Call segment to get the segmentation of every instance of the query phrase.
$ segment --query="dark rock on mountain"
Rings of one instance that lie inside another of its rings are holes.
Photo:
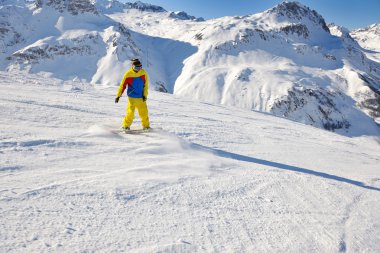
[[[142,1],[138,1],[133,3],[128,2],[125,4],[126,8],[131,9],[137,9],[142,11],[157,12],[167,12],[165,9],[159,6],[154,5],[141,2]]]
[[[174,18],[184,20],[189,20],[200,21],[204,21],[204,19],[202,18],[197,18],[194,16],[192,16],[183,11],[178,11],[180,12],[171,12],[169,16],[172,18]]]
[[[297,2],[290,2],[286,1],[272,8],[267,11],[269,13],[275,14],[281,17],[284,17],[288,19],[296,21],[300,21],[303,19],[309,19],[313,21],[314,23],[319,25],[327,32],[329,32],[329,29],[323,17],[316,12],[315,10],[311,10],[311,9]]]
[[[83,13],[89,13],[98,14],[98,12],[95,7],[93,3],[92,4],[90,0],[36,0],[34,5],[38,8],[42,8],[45,5],[49,6],[53,8],[62,13],[62,12],[67,11],[73,15],[77,15]]]

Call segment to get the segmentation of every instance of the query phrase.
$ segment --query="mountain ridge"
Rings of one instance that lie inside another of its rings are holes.
[[[357,40],[360,45],[364,48],[371,50],[376,50],[374,51],[380,52],[380,23],[376,23],[363,28],[354,30],[350,32],[351,36]]]

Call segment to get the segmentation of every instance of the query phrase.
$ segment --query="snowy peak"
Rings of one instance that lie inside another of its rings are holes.
[[[134,2],[135,3],[130,2],[122,3],[116,0],[91,0],[92,4],[96,7],[99,12],[104,13],[110,13],[123,12],[123,11],[128,9],[132,9],[149,12],[155,12],[159,13],[163,12],[167,12],[165,9],[159,6],[153,5],[148,3],[144,3],[140,1]]]
[[[332,23],[328,25],[331,35],[336,36],[340,38],[347,43],[348,43],[354,46],[358,46],[358,45],[354,38],[350,35],[350,31],[346,28]]]
[[[286,1],[266,11],[267,14],[271,14],[277,16],[279,20],[284,20],[297,23],[302,21],[306,19],[319,26],[328,33],[329,29],[327,26],[325,21],[322,16],[315,11],[303,5],[298,2],[290,2]]]
[[[164,13],[168,12],[162,7],[139,1],[133,3],[129,2],[125,3],[126,4],[122,3],[117,0],[90,0],[91,2],[96,8],[100,13],[107,14],[122,12],[126,10],[137,10],[147,12]],[[170,12],[169,17],[171,18],[183,20],[204,21],[204,19],[189,15],[189,14],[183,11],[179,11],[175,12]]]
[[[333,23],[327,24],[331,34],[338,37],[351,37],[349,33],[351,32],[346,28],[342,26],[337,25]]]
[[[377,35],[379,35],[380,37],[380,23],[376,23],[378,24],[373,24],[365,28],[358,29],[353,31],[354,33],[358,32],[362,32],[371,33]]]
[[[360,45],[364,48],[377,51],[380,52],[380,23],[376,24],[374,24],[369,26],[365,28],[355,30],[351,32],[351,36],[357,40]]]
[[[108,13],[122,12],[126,7],[124,4],[116,0],[91,0],[93,5],[95,5],[96,9],[100,12],[105,14]]]
[[[352,47],[359,47],[358,42],[351,36],[350,31],[346,28],[342,26],[337,25],[333,23],[332,23],[328,25],[331,35],[341,38],[343,42],[345,42],[346,45]]]
[[[45,5],[53,8],[62,13],[63,12],[67,11],[73,15],[77,15],[83,13],[89,13],[98,14],[98,13],[94,4],[89,0],[36,0],[35,3],[36,8],[43,8]]]

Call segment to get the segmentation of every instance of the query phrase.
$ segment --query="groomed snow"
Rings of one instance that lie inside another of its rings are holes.
[[[349,138],[263,113],[219,105],[198,102],[151,91],[148,100],[151,121],[154,131],[137,135],[116,133],[127,105],[124,97],[115,105],[114,96],[116,87],[100,88],[79,81],[65,82],[42,75],[30,75],[0,72],[0,252],[379,252],[380,222],[380,177],[379,168],[380,140],[372,137]],[[132,127],[139,128],[137,119]]]

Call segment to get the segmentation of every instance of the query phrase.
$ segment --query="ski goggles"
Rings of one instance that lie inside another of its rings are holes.
[[[133,68],[136,70],[139,70],[143,67],[141,66],[135,66],[134,64]]]

